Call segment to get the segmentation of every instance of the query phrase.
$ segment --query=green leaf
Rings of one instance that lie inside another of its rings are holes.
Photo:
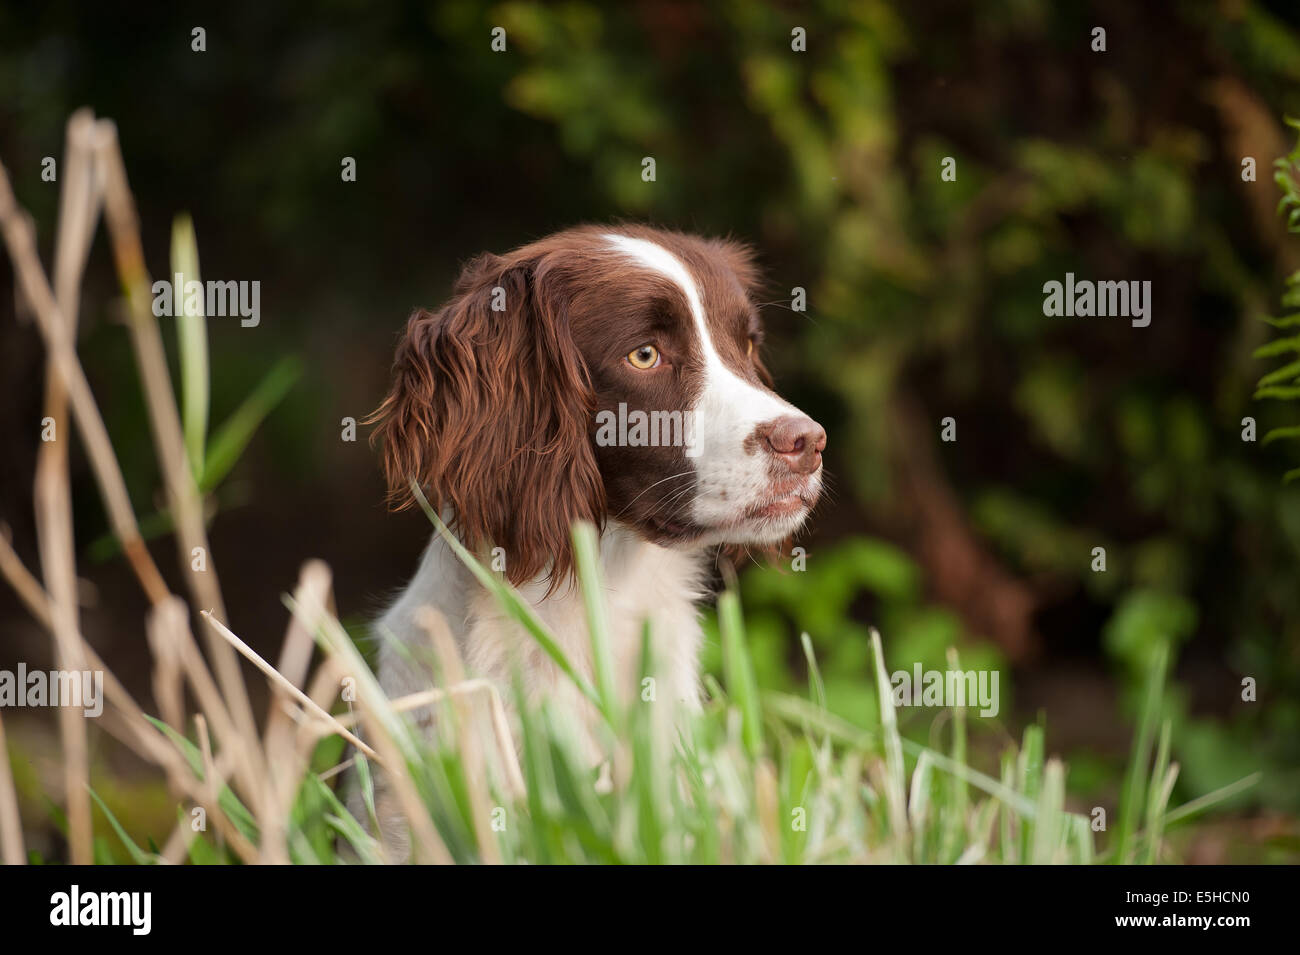
[[[740,707],[742,716],[742,734],[749,753],[755,756],[762,750],[762,731],[759,695],[750,657],[744,641],[744,626],[738,597],[734,590],[729,588],[718,596],[717,609],[722,646],[724,671],[728,692]]]
[[[370,821],[378,832],[379,826],[377,815],[373,779],[368,759],[363,752],[357,751],[354,758],[355,766],[364,804]]]
[[[1256,387],[1263,387],[1276,384],[1280,382],[1300,376],[1300,358],[1287,364],[1266,375],[1259,379]]]
[[[1041,810],[1039,799],[1043,789],[1045,735],[1042,725],[1031,725],[1026,727],[1023,734],[1017,769],[1020,792]],[[1035,842],[1035,830],[1039,819],[1024,819],[1021,829],[1020,855],[1022,859],[1032,859]]]
[[[300,377],[301,367],[297,358],[287,355],[276,363],[254,390],[216,432],[208,446],[206,460],[199,483],[204,494],[211,491],[230,471],[243,453],[259,425],[288,392]]]
[[[907,828],[906,797],[906,782],[901,739],[898,729],[893,700],[892,685],[886,669],[879,632],[873,628],[870,639],[876,677],[878,699],[881,713],[881,723],[886,759],[885,775],[886,781],[886,794],[892,833],[896,840],[896,845],[902,845]]]
[[[202,833],[195,833],[189,844],[188,852],[191,863],[195,865],[222,865],[227,864],[227,860],[221,852],[206,839]],[[184,806],[178,806],[178,826],[190,826],[192,821]]]
[[[1152,741],[1161,703],[1169,657],[1169,649],[1167,643],[1160,643],[1151,656],[1137,731],[1122,789],[1119,827],[1117,835],[1114,862],[1124,864],[1132,861],[1131,855],[1135,849],[1137,822],[1147,805],[1147,791]]]
[[[1275,440],[1279,440],[1291,438],[1300,438],[1300,425],[1275,428],[1272,429],[1263,436],[1261,444],[1266,445]]]
[[[588,522],[579,522],[571,529],[575,560],[590,638],[593,666],[600,706],[611,726],[618,727],[618,698],[616,689],[608,612],[599,571],[599,544],[595,527]]]
[[[1177,765],[1170,766],[1171,723],[1167,718],[1162,724],[1155,765],[1151,776],[1152,782],[1148,799],[1145,827],[1146,847],[1145,864],[1157,863],[1159,849],[1168,802],[1178,771]]]
[[[1296,313],[1277,318],[1266,316],[1260,316],[1259,320],[1264,322],[1276,328],[1284,328],[1300,326],[1300,313]]]
[[[255,819],[229,786],[223,784],[218,794],[218,806],[245,837],[256,845],[259,837],[258,829]],[[146,718],[176,745],[186,759],[196,778],[201,781],[205,780],[202,755],[197,746],[184,736],[162,721],[146,714]]]
[[[325,816],[327,822],[357,853],[359,858],[370,865],[381,861],[376,840],[367,833],[361,825],[345,808],[334,793],[316,774],[309,774],[305,780],[305,785],[311,788],[329,809]]]
[[[1300,397],[1300,386],[1289,386],[1285,387],[1277,386],[1269,386],[1257,389],[1253,396],[1254,399],[1273,398],[1284,400],[1293,400]]]
[[[1293,351],[1300,351],[1300,334],[1270,342],[1255,349],[1253,353],[1255,359],[1271,357]]]
[[[108,820],[111,826],[135,863],[139,865],[151,865],[157,860],[145,852],[131,839],[115,816],[106,804],[92,788],[87,787],[90,795]]]
[[[201,282],[196,238],[192,220],[188,214],[181,214],[174,220],[171,241],[171,261],[173,276],[178,278],[180,284],[173,292],[178,308],[177,325],[181,388],[181,412],[185,448],[196,482],[203,473],[205,445],[209,410],[209,365],[206,325],[201,296],[198,309],[188,310],[184,290],[188,282]]]

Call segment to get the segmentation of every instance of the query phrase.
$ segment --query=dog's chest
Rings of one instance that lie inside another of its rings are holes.
[[[609,640],[615,678],[622,697],[694,707],[699,703],[698,657],[701,635],[696,601],[701,597],[699,557],[650,544],[615,528],[606,532],[601,539],[601,569],[609,627]],[[570,681],[526,632],[506,616],[487,593],[480,591],[472,601],[464,646],[470,670],[509,683],[514,665],[518,664],[527,696],[534,701],[547,698],[584,707]],[[574,666],[594,684],[594,670],[586,609],[578,588],[565,586],[546,597],[546,584],[534,581],[519,588]],[[653,667],[647,683],[641,669],[643,624],[649,621]]]

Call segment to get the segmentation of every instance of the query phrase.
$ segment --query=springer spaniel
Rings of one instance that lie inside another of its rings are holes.
[[[777,395],[759,356],[762,331],[751,295],[758,278],[748,250],[734,243],[640,226],[582,227],[558,233],[501,256],[485,254],[467,264],[446,306],[413,313],[396,353],[392,390],[373,416],[393,507],[411,506],[413,476],[459,538],[488,564],[494,561],[550,628],[572,662],[593,677],[583,601],[574,582],[570,525],[584,519],[600,528],[600,560],[611,624],[615,674],[629,699],[637,682],[643,620],[651,623],[658,698],[699,707],[697,602],[704,588],[707,550],[714,545],[778,545],[800,527],[820,494],[825,434],[821,426]],[[377,625],[410,649],[430,646],[416,613],[427,604],[444,616],[469,671],[508,686],[517,667],[529,699],[551,698],[589,720],[589,704],[527,634],[511,622],[436,533],[413,579]],[[377,676],[390,697],[429,688],[431,672],[390,638],[381,646]]]

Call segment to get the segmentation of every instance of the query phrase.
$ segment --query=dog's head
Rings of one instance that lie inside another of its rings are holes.
[[[373,417],[393,506],[409,507],[412,476],[427,488],[434,505],[452,507],[457,532],[474,547],[504,547],[508,578],[517,583],[550,572],[555,582],[571,571],[570,526],[577,519],[625,524],[648,539],[671,546],[779,543],[800,526],[821,492],[824,430],[776,394],[760,358],[762,331],[751,293],[757,278],[747,250],[735,244],[642,227],[585,227],[561,232],[500,257],[485,254],[466,265],[449,303],[436,312],[414,312],[396,354],[393,388]]]

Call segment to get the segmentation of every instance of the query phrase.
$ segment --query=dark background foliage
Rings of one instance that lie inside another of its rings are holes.
[[[873,719],[864,628],[879,625],[893,664],[940,666],[949,643],[972,665],[1007,665],[1013,711],[1001,714],[987,744],[1039,717],[1070,761],[1073,796],[1106,801],[1129,740],[1134,676],[1157,639],[1176,641],[1175,750],[1185,799],[1263,769],[1226,842],[1209,836],[1189,848],[1192,858],[1225,859],[1237,841],[1295,848],[1300,690],[1300,492],[1280,482],[1299,456],[1293,442],[1243,442],[1244,416],[1267,428],[1295,422],[1295,405],[1253,400],[1254,383],[1272,365],[1255,357],[1300,250],[1276,216],[1270,164],[1291,147],[1282,115],[1300,112],[1300,14],[1287,2],[910,3],[366,3],[334,1],[305,7],[269,3],[217,9],[53,3],[0,10],[0,154],[50,256],[59,189],[39,178],[43,156],[61,157],[65,118],[82,104],[116,120],[155,278],[167,275],[172,217],[193,214],[205,278],[262,281],[262,325],[210,319],[214,421],[220,421],[283,355],[299,357],[304,373],[217,494],[211,541],[235,629],[259,646],[274,647],[286,621],[280,599],[309,555],[332,565],[341,613],[360,623],[410,574],[429,529],[418,517],[385,515],[375,458],[365,441],[341,442],[341,418],[362,418],[383,396],[396,335],[410,309],[443,301],[460,262],[483,250],[500,251],[573,223],[628,218],[750,241],[767,275],[767,358],[784,393],[827,425],[833,490],[805,537],[807,572],[745,569],[742,586],[762,681],[789,688],[804,680],[797,633],[808,631],[824,663],[832,707],[864,723]],[[91,256],[78,343],[141,513],[157,510],[159,488],[110,257],[101,233]],[[42,404],[43,352],[33,326],[16,313],[8,264],[0,265],[0,515],[34,563],[30,488]],[[73,457],[88,637],[142,695],[148,692],[142,598],[119,561],[92,558],[106,525],[88,469]],[[1042,285],[1069,272],[1081,278],[1150,280],[1155,304],[1149,328],[1109,318],[1044,318]],[[8,592],[0,593],[0,664],[47,659],[48,644]],[[507,29],[508,51],[490,52],[491,27]],[[1241,679],[1257,679],[1259,703],[1241,702]],[[940,442],[940,419],[955,418],[958,441]],[[357,182],[340,181],[342,157],[356,157]],[[207,29],[207,52],[191,51],[191,27]],[[807,29],[807,53],[790,51],[795,26]],[[940,180],[942,157],[956,158],[957,181]],[[808,311],[789,309],[794,287],[807,289]],[[657,181],[641,181],[643,156],[656,158]],[[1091,570],[1095,546],[1107,548],[1107,572]],[[1258,182],[1241,181],[1245,156],[1255,157]],[[1106,52],[1090,48],[1095,26],[1107,29]]]

